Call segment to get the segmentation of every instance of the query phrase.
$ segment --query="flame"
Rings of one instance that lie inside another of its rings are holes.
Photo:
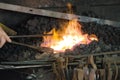
[[[68,2],[67,5],[68,9],[68,13],[72,13],[73,14],[72,4]]]
[[[44,41],[41,45],[41,46],[45,47],[49,47],[53,49],[54,49],[55,52],[63,52],[67,49],[71,49],[72,50],[75,45],[84,44],[88,44],[92,41],[94,40],[98,41],[97,37],[95,36],[97,35],[91,34],[92,35],[85,34],[84,35],[82,30],[81,29],[81,25],[76,21],[78,20],[72,20],[70,21],[69,21],[67,25],[64,25],[61,29],[57,30],[54,28],[49,32],[47,33],[49,34],[53,33],[53,35],[51,36],[45,36],[43,37]]]

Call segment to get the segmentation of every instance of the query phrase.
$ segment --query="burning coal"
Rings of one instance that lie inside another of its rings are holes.
[[[83,33],[82,29],[81,31],[81,26],[78,22],[77,20],[72,20],[68,22],[68,23],[61,27],[61,29],[57,30],[54,28],[49,32],[46,34],[54,34],[51,36],[44,36],[43,38],[44,42],[40,45],[43,47],[49,47],[53,49],[54,49],[55,52],[63,52],[67,49],[71,49],[71,50],[73,49],[75,45],[85,44],[89,44],[90,43],[94,40],[98,41],[97,37],[95,36],[97,35],[92,34],[90,35]]]

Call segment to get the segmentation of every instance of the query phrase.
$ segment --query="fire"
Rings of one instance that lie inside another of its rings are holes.
[[[92,41],[94,40],[98,41],[97,37],[95,36],[97,35],[91,34],[93,35],[84,34],[82,30],[81,31],[81,26],[78,22],[77,20],[73,20],[69,21],[67,25],[64,25],[61,29],[57,30],[55,28],[53,29],[49,32],[47,33],[50,34],[52,33],[54,35],[50,36],[45,36],[43,37],[44,41],[41,45],[43,47],[49,47],[53,49],[54,49],[55,52],[63,52],[67,49],[71,49],[72,50],[75,45],[84,44],[88,44]]]

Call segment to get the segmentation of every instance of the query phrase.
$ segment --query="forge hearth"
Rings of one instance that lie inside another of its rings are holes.
[[[120,50],[120,46],[119,48],[120,42],[119,43],[120,38],[119,27],[114,27],[106,25],[101,25],[94,23],[80,23],[84,32],[90,34],[94,34],[98,37],[99,41],[94,41],[89,44],[84,44],[76,45],[74,49],[72,51],[68,49],[67,48],[65,52],[64,51],[65,55],[73,54],[72,55],[84,54],[97,53],[111,51],[115,51]],[[65,20],[56,19],[52,18],[42,17],[35,16],[24,23],[20,23],[22,24],[18,27],[14,27],[14,30],[17,31],[18,35],[31,34],[41,34],[45,32],[48,32],[55,27],[57,29],[61,28],[60,27],[61,22],[69,22]],[[27,47],[20,46],[12,44],[7,44],[1,49],[1,53],[0,56],[1,60],[8,60],[12,61],[21,60],[26,60],[35,59],[35,55],[38,53],[39,55],[39,52],[38,52]],[[39,47],[42,42],[42,37],[40,38],[24,38],[12,39],[15,41],[32,45]],[[34,26],[34,30],[33,28]]]
[[[0,50],[0,80],[119,80],[120,78],[119,73],[120,75],[120,16],[120,1],[118,0],[79,0],[0,0],[0,25],[3,24],[14,30],[13,31],[14,35],[7,33],[12,40],[12,43],[6,43]],[[31,35],[42,35],[39,37],[28,37]],[[23,37],[23,35],[27,35],[27,37]],[[42,36],[46,34],[49,36]]]
[[[119,65],[119,55],[116,55],[119,53],[120,49],[120,27],[117,27],[105,25],[101,25],[93,22],[89,23],[79,22],[80,23],[82,27],[81,27],[84,33],[88,33],[88,35],[93,34],[97,35],[98,41],[94,40],[91,43],[87,44],[81,44],[75,45],[73,49],[67,49],[63,52],[59,52],[55,53],[54,50],[52,53],[41,51],[36,50],[25,46],[12,44],[8,43],[0,50],[0,56],[1,64],[6,66],[2,67],[5,69],[14,69],[24,67],[24,69],[18,70],[17,71],[22,74],[22,76],[25,76],[27,80],[30,79],[34,80],[34,79],[38,80],[42,79],[46,80],[50,79],[53,80],[56,78],[62,78],[62,76],[64,76],[62,80],[69,80],[73,78],[74,79],[73,75],[77,73],[77,70],[81,72],[83,72],[84,69],[82,68],[87,68],[83,65],[88,65],[91,71],[91,66],[95,69],[96,65],[98,69],[97,68],[98,73],[99,75],[99,73],[109,69],[109,65],[111,64],[115,64],[110,66],[114,67],[115,66],[116,68],[114,69],[113,67],[113,73],[116,73],[116,74],[112,76],[117,76],[117,67],[116,65]],[[47,33],[51,31],[54,27],[55,28],[58,30],[60,29],[62,23],[66,23],[70,21],[67,20],[59,19],[44,17],[37,16],[33,16],[33,17],[29,19],[25,22],[19,23],[21,24],[17,26],[19,27],[13,27],[13,28],[18,34],[19,35],[25,35],[42,34],[45,32]],[[11,39],[14,41],[31,45],[38,47],[43,43],[43,38],[41,37],[39,38],[21,38]],[[65,71],[65,74],[61,73],[61,71]],[[48,47],[46,48],[50,49],[52,48]],[[56,76],[58,74],[61,76]],[[70,73],[70,75],[66,74],[69,73]],[[111,62],[110,64],[107,62]],[[116,61],[116,63],[113,62]],[[95,65],[92,64],[95,63]],[[10,65],[12,64],[13,66]],[[21,73],[26,73],[24,74]],[[105,75],[107,74],[106,72]],[[92,58],[91,56],[92,54]],[[112,56],[113,54],[113,58]],[[94,60],[93,58],[94,56]],[[91,59],[91,63],[90,61]],[[56,72],[57,70],[57,74]]]

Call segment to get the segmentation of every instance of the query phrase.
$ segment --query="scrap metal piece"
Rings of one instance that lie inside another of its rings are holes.
[[[57,70],[56,64],[54,62],[52,66],[53,68],[53,73],[55,74],[56,78],[55,80],[60,80],[60,76]]]
[[[73,72],[73,76],[72,80],[78,80],[78,76],[77,78],[78,74],[77,76],[77,70],[75,68]]]
[[[90,63],[95,71],[97,70],[97,66],[94,61],[93,55],[92,54],[89,58],[88,56],[88,59],[89,65]],[[92,72],[94,72],[93,70]]]
[[[118,67],[115,61],[114,64],[116,69],[115,71],[115,75],[114,80],[117,80],[118,75],[119,71]]]
[[[116,27],[120,27],[120,22],[115,21],[107,20],[96,18],[89,17],[85,16],[81,16],[77,15],[64,13],[53,11],[41,9],[38,9],[27,7],[15,5],[3,3],[0,3],[0,9],[6,10],[19,12],[24,13],[32,14],[37,15],[50,17],[64,19],[69,20],[78,19],[78,21],[83,22],[95,22],[102,25],[110,25]]]
[[[89,74],[89,80],[96,80],[96,76],[94,68],[93,70],[92,68]]]
[[[112,63],[108,62],[108,66],[107,69],[108,67],[107,79],[108,80],[112,80],[113,70],[112,72],[111,64]]]
[[[91,64],[92,68],[90,71],[89,76],[89,80],[96,80],[96,74],[95,73],[97,69],[97,67],[94,61],[93,55],[92,55],[88,57],[88,63]]]
[[[89,70],[87,65],[83,67],[84,75],[84,80],[89,80]]]
[[[56,76],[56,80],[66,80],[65,71],[65,64],[64,66],[65,59],[63,57],[59,57],[56,59],[56,63],[53,64],[53,72],[54,72]]]
[[[105,69],[99,69],[100,75],[100,80],[106,80],[105,77],[106,74]]]

